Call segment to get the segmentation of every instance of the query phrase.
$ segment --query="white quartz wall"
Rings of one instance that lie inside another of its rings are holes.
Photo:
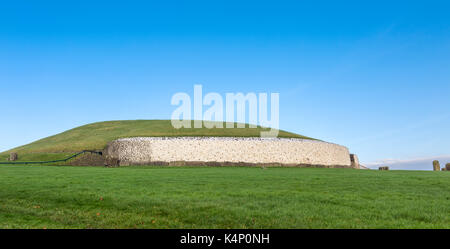
[[[270,138],[238,138],[216,137],[138,137],[121,139],[111,142],[105,150],[107,157],[118,159],[121,165],[133,165],[152,164],[152,162],[217,162],[259,164],[280,164],[293,166],[299,165],[338,166],[351,167],[349,150],[346,147],[335,144],[312,140],[302,139]]]

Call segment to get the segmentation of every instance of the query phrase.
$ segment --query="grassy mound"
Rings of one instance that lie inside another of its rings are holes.
[[[450,228],[450,207],[448,198],[450,177],[449,172],[379,171],[343,169],[271,168],[266,169],[243,167],[232,168],[192,167],[124,167],[120,168],[55,166],[11,166],[1,165],[0,170],[0,228],[229,228],[442,228]]]
[[[19,153],[19,161],[35,161],[60,159],[72,153],[84,150],[100,150],[104,148],[108,142],[121,138],[134,137],[164,137],[187,136],[206,136],[229,137],[259,137],[261,131],[269,130],[265,128],[253,128],[231,129],[219,129],[215,128],[211,129],[204,128],[198,129],[174,129],[171,124],[170,120],[129,120],[125,121],[111,121],[95,123],[82,126],[75,128],[53,136],[48,137],[26,145],[18,147],[0,154],[0,161],[5,161],[11,151]],[[311,139],[310,138],[296,134],[280,130],[279,137]]]

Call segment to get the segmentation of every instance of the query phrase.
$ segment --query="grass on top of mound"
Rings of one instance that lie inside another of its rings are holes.
[[[235,129],[220,128],[206,129],[208,128],[177,129],[173,128],[170,120],[129,120],[125,121],[109,121],[90,124],[78,127],[53,136],[48,137],[26,145],[18,147],[0,154],[0,160],[4,161],[10,152],[18,152],[20,162],[25,157],[36,159],[40,153],[56,153],[77,152],[83,150],[100,150],[104,148],[108,142],[121,138],[134,137],[165,137],[188,136],[205,136],[228,137],[259,137],[262,131],[268,131],[268,128],[248,128],[248,124],[245,128],[233,128]],[[280,130],[279,137],[288,138],[298,138],[311,139],[311,138],[296,134]],[[54,154],[49,157],[60,159],[59,155]],[[47,157],[43,154],[42,157]]]

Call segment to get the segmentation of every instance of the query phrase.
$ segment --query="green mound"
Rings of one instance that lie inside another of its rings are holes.
[[[82,126],[72,129],[56,135],[45,138],[23,146],[18,147],[0,154],[0,161],[5,161],[11,151],[19,153],[19,161],[31,161],[50,160],[67,156],[68,154],[84,150],[100,150],[104,148],[108,142],[121,138],[134,137],[165,137],[188,136],[206,136],[229,137],[259,137],[262,130],[267,132],[268,128],[249,128],[246,124],[246,128],[226,129],[227,128],[220,129],[216,128],[210,129],[205,128],[195,129],[176,129],[172,127],[170,120],[129,120],[125,121],[111,121],[95,123]],[[280,130],[279,137],[290,138],[297,138],[312,139],[304,136]]]

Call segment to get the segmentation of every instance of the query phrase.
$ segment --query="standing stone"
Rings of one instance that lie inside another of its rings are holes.
[[[450,163],[447,163],[445,167],[446,172],[447,171],[450,171]]]
[[[440,169],[440,165],[439,161],[435,160],[434,162],[433,160],[433,170],[436,171],[440,171],[441,167]]]
[[[350,154],[351,166],[351,167],[356,169],[360,169],[359,159],[358,159],[357,155],[353,154]]]
[[[387,166],[383,166],[385,167],[379,167],[379,170],[384,171],[388,171],[389,169],[389,167]]]
[[[14,152],[10,153],[10,156],[9,161],[16,161],[18,158],[18,154]]]

